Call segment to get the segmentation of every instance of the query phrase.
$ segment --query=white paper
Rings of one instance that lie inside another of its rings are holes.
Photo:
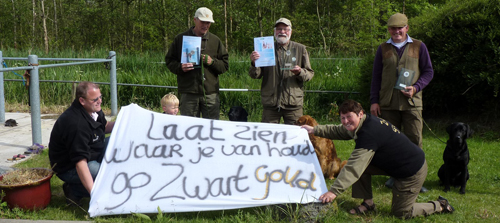
[[[255,62],[255,67],[259,67],[274,66],[276,65],[275,59],[275,55],[274,46],[273,36],[269,36],[265,37],[258,37],[254,38],[254,50],[258,52],[260,55],[259,60],[258,58]]]

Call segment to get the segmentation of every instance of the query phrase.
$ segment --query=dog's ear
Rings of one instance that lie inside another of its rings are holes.
[[[469,138],[474,132],[470,127],[468,124],[465,124],[467,130],[466,133],[466,138]]]

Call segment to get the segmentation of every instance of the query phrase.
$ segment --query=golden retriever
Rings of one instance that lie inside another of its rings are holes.
[[[325,178],[334,179],[347,162],[347,160],[342,162],[341,159],[337,157],[336,149],[333,142],[329,139],[316,136],[313,134],[309,134],[310,141],[314,147],[317,156],[322,170]],[[305,115],[296,120],[296,125],[308,125],[313,127],[318,125],[317,121],[309,115]]]

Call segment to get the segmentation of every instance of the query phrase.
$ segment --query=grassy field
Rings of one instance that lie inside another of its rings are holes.
[[[407,220],[405,222],[500,222],[500,202],[498,198],[500,194],[500,167],[498,147],[500,143],[498,139],[490,139],[487,134],[479,135],[473,135],[468,141],[471,159],[469,169],[471,177],[467,185],[466,195],[458,194],[458,188],[454,188],[448,193],[443,192],[437,176],[437,171],[442,163],[442,153],[445,147],[446,135],[444,131],[446,123],[440,122],[431,122],[436,136],[428,129],[424,129],[424,147],[429,168],[427,179],[424,185],[431,191],[419,195],[417,202],[425,202],[436,199],[440,195],[446,197],[455,208],[456,212],[452,214],[440,214]],[[155,214],[148,217],[154,222],[302,222],[311,218],[301,218],[298,211],[284,211],[277,207],[261,207],[235,210],[188,213],[163,213],[160,218]],[[84,207],[66,207],[62,187],[62,181],[55,176],[51,179],[52,197],[50,205],[44,210],[31,212],[17,209],[9,210],[4,205],[0,205],[0,218],[19,219],[60,220],[92,220],[98,222],[148,222],[148,220],[135,215],[125,215],[101,217],[90,219],[87,212],[88,206],[88,199],[84,199]],[[374,199],[377,205],[378,211],[364,216],[352,216],[347,212],[362,201],[350,198],[350,189],[338,197],[333,205],[331,211],[314,220],[321,222],[396,222],[403,221],[390,216],[390,203],[392,195],[389,189],[383,186],[388,177],[378,176],[373,178]],[[48,153],[46,149],[42,154],[20,163],[15,167],[49,167]],[[354,141],[334,141],[341,160],[347,159],[354,146]],[[332,184],[333,180],[327,180],[328,187]]]

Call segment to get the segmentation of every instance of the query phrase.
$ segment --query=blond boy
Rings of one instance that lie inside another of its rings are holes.
[[[176,115],[179,113],[179,100],[173,93],[169,93],[162,97],[161,102],[162,108],[165,114]]]

